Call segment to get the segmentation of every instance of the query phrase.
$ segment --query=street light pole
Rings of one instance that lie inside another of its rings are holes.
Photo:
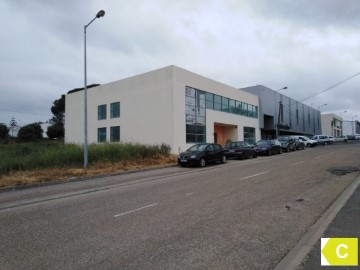
[[[92,20],[86,25],[84,25],[84,168],[85,170],[88,166],[88,138],[87,117],[87,64],[86,45],[86,28],[96,19],[104,16],[106,11],[100,10]]]
[[[276,139],[279,135],[279,131],[280,117],[280,101],[279,104],[279,115],[277,118],[277,105],[276,92],[280,92],[281,90],[285,90],[289,87],[286,86],[282,88],[274,91],[274,99],[275,109],[274,124],[276,135]],[[276,123],[277,120],[277,125]]]

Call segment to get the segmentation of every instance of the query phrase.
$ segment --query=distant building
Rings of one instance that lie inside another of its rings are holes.
[[[216,142],[224,145],[228,141],[243,140],[253,143],[260,139],[258,112],[259,108],[259,100],[257,96],[188,71],[175,66],[170,66],[88,89],[88,143],[101,143],[108,142],[112,143],[127,142],[147,144],[159,144],[164,143],[170,145],[173,153],[185,150],[195,143]],[[84,143],[84,89],[67,93],[66,101],[65,143]]]
[[[358,121],[343,121],[343,135],[351,135],[360,134],[360,122]]]
[[[278,135],[289,135],[291,134],[306,135],[310,136],[321,133],[321,115],[320,111],[315,109],[300,102],[284,95],[280,92],[271,89],[261,85],[254,86],[240,89],[256,95],[259,97],[259,116],[261,135],[261,139],[268,139],[275,138],[278,131]]]
[[[321,118],[322,124],[322,134],[331,136],[336,137],[337,137],[344,135],[348,135],[343,132],[343,121],[341,117],[335,114],[322,114]]]

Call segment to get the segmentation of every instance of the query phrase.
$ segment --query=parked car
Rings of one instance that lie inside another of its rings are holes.
[[[297,138],[295,138],[296,151],[297,150],[303,150],[305,149],[305,145],[303,141]]]
[[[350,140],[355,140],[356,139],[355,135],[347,135],[347,139]]]
[[[300,135],[297,135],[293,137],[300,139],[305,145],[305,147],[313,147],[317,145],[317,141],[310,139],[308,137]]]
[[[335,142],[347,142],[348,141],[348,137],[344,136],[340,136],[335,138]]]
[[[283,151],[288,152],[291,150],[295,151],[296,149],[296,141],[294,136],[286,135],[282,135],[284,136],[278,136],[277,140],[281,143],[281,147]]]
[[[191,165],[198,165],[202,167],[206,166],[209,163],[215,163],[217,162],[226,163],[227,161],[225,154],[225,150],[220,144],[208,143],[202,143],[200,144],[196,144],[191,147],[186,151],[181,153],[178,158],[178,164],[182,166]]]
[[[334,144],[336,141],[334,137],[332,136],[328,136],[330,141],[330,144]]]
[[[236,141],[228,144],[225,148],[225,153],[228,159],[229,158],[233,158],[246,159],[250,157],[256,158],[257,156],[257,154],[252,145],[246,142],[242,141]]]
[[[256,150],[257,155],[267,155],[269,156],[275,154],[281,154],[282,150],[281,149],[281,143],[277,140],[261,140],[257,142],[254,148],[255,152]]]
[[[324,145],[331,144],[331,140],[330,140],[328,135],[315,135],[310,139],[317,141],[318,144],[320,145],[320,144]]]

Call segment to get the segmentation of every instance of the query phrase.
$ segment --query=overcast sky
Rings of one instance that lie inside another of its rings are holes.
[[[45,121],[52,117],[50,109],[54,100],[70,90],[84,86],[84,48],[83,27],[93,19],[99,10],[105,10],[106,16],[96,20],[87,29],[88,84],[97,83],[103,84],[171,65],[175,65],[228,85],[238,88],[261,84],[275,90],[288,86],[281,93],[295,99],[300,100],[360,73],[360,0],[185,0],[181,1],[159,0],[134,0],[130,1],[108,0],[0,0],[1,49],[0,58],[0,122],[8,124],[13,116],[22,125],[38,121]],[[324,112],[340,113],[346,110],[342,115],[345,120],[360,119],[360,76],[356,76],[336,87],[303,102],[316,108],[326,103],[320,110]]]

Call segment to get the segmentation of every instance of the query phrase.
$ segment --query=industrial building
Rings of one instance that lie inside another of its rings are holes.
[[[259,98],[259,122],[261,133],[261,139],[268,139],[275,138],[279,135],[299,134],[311,136],[317,134],[321,134],[321,112],[305,104],[284,95],[279,91],[286,88],[275,91],[267,87],[260,85],[254,86],[245,88],[241,88],[241,90],[257,95]]]
[[[214,142],[225,145],[227,141],[243,140],[253,143],[260,139],[259,118],[259,99],[257,95],[221,83],[175,66],[169,66],[164,68],[87,89],[88,143],[114,143],[125,142],[147,144],[165,144],[170,145],[173,153],[185,150],[194,143],[207,142]],[[84,143],[84,90],[69,92],[66,97],[65,143]]]

